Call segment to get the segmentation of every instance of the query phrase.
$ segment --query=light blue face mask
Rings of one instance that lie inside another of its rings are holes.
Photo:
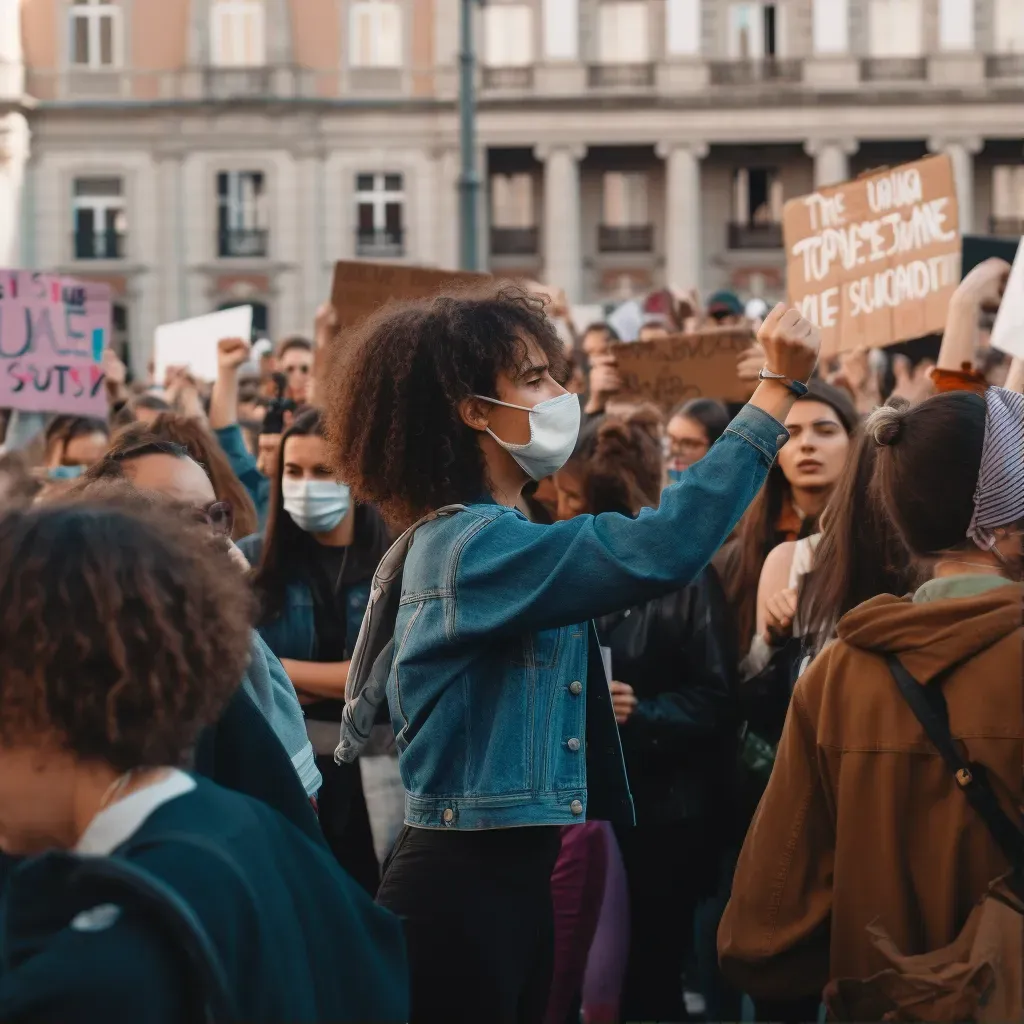
[[[84,473],[87,467],[82,464],[77,464],[73,465],[63,465],[52,467],[48,470],[48,475],[50,479],[61,480],[69,480],[76,479]]]
[[[667,471],[667,478],[670,484],[674,484],[678,483],[682,480],[686,470],[681,469],[669,468]]]

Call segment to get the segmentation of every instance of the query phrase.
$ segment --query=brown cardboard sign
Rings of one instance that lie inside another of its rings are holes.
[[[612,348],[624,386],[623,395],[654,402],[667,412],[683,401],[700,397],[714,398],[726,401],[746,401],[754,390],[750,382],[740,380],[737,375],[737,360],[753,343],[755,335],[747,328],[721,328],[690,334],[679,334],[651,341],[615,344]]]
[[[830,354],[866,347],[881,347],[943,330],[950,297],[960,280],[961,243],[953,168],[947,155],[926,158],[788,201],[782,214],[789,301],[822,330],[822,352]]]
[[[486,281],[489,275],[457,271],[396,264],[361,261],[340,261],[335,264],[332,286],[331,301],[338,315],[339,329],[344,330],[357,324],[390,300],[412,300],[429,296],[448,288],[457,288],[471,283]]]

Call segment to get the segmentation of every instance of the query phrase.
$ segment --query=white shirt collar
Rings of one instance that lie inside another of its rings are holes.
[[[75,848],[76,853],[88,856],[106,856],[132,836],[153,812],[162,805],[195,789],[196,784],[193,778],[178,769],[173,769],[158,781],[125,797],[99,812],[94,818],[80,838]]]

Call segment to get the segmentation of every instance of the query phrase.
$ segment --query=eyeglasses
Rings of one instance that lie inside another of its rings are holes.
[[[229,501],[216,501],[204,506],[194,506],[192,512],[196,522],[209,526],[215,534],[222,536],[230,536],[232,532],[234,516],[233,507]]]

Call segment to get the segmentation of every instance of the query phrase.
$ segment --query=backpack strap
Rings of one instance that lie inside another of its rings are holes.
[[[1024,871],[1024,835],[1003,810],[987,778],[987,771],[983,765],[965,760],[951,734],[949,726],[948,707],[940,686],[936,684],[922,685],[912,676],[895,655],[887,655],[886,661],[901,693],[921,725],[931,743],[936,747],[968,801],[984,822],[1000,849],[1017,872]]]

